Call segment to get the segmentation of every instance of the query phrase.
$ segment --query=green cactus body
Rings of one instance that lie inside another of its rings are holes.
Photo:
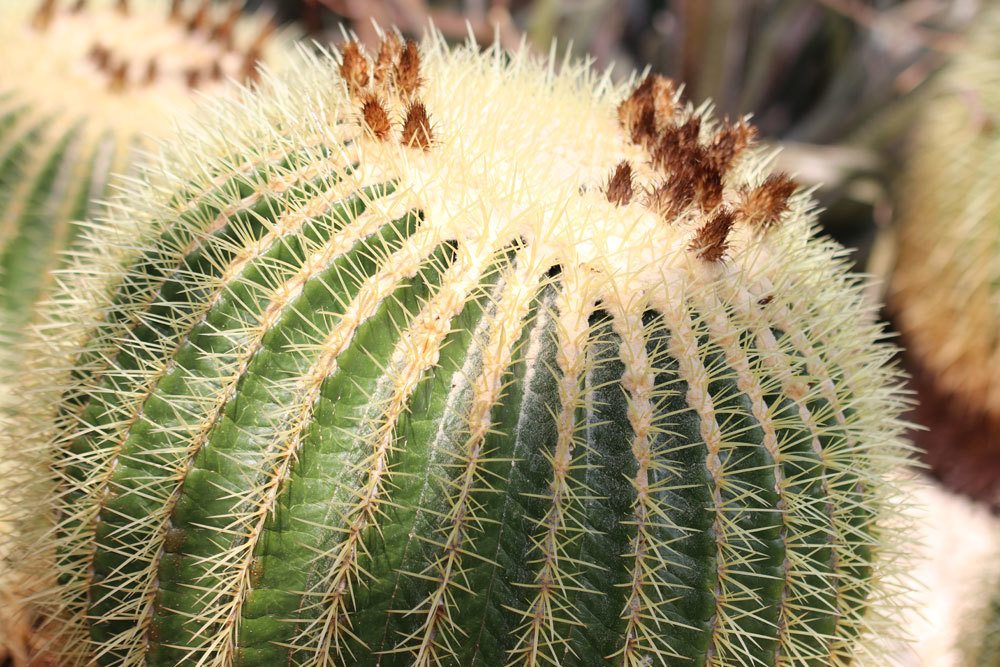
[[[831,244],[814,238],[809,200],[768,168],[746,125],[726,126],[681,103],[667,80],[650,78],[615,109],[627,92],[569,62],[559,73],[524,54],[449,48],[434,36],[419,49],[388,38],[374,63],[351,45],[342,60],[324,56],[235,103],[219,102],[115,208],[99,230],[106,241],[69,271],[30,358],[33,390],[7,437],[24,438],[24,497],[51,508],[51,521],[26,536],[35,563],[54,562],[42,630],[63,664],[232,665],[598,665],[815,665],[880,664],[872,630],[886,622],[894,593],[881,583],[895,553],[881,523],[896,491],[885,474],[905,453],[898,439],[900,401],[887,347]]]
[[[227,78],[254,76],[257,59],[278,60],[285,40],[269,38],[269,31],[259,18],[243,17],[233,8],[216,8],[200,0],[169,3],[162,0],[19,1],[5,1],[0,9],[0,48],[5,73],[0,85],[0,324],[8,335],[16,336],[30,318],[33,304],[48,292],[50,270],[59,266],[59,251],[73,249],[81,227],[73,222],[95,217],[100,201],[110,196],[109,173],[126,173],[150,137],[161,136],[171,128],[173,117],[193,105],[193,89],[217,93],[228,87]]]

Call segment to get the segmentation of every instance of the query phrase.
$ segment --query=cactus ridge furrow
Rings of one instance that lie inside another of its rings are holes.
[[[763,151],[752,145],[716,171],[718,137],[732,131],[652,76],[631,93],[581,68],[545,69],[522,54],[449,48],[433,35],[421,47],[400,45],[396,76],[371,82],[369,57],[355,44],[340,56],[315,55],[286,79],[268,78],[238,101],[213,102],[200,124],[191,125],[87,234],[110,236],[63,271],[56,297],[28,345],[29,393],[10,436],[27,442],[19,456],[41,475],[17,495],[54,509],[54,525],[26,525],[25,564],[55,558],[58,577],[24,566],[48,587],[39,596],[51,650],[64,664],[190,665],[637,665],[688,662],[695,666],[880,664],[875,633],[892,612],[892,542],[881,533],[897,493],[888,471],[903,458],[897,373],[831,243],[813,238],[811,203],[786,177],[769,178]],[[644,198],[610,183],[620,170],[652,194]],[[670,180],[691,181],[690,200],[669,189]]]
[[[405,638],[399,650],[407,650],[407,644],[413,643],[416,662],[429,662],[439,659],[438,651],[449,657],[455,657],[461,636],[456,619],[460,611],[452,602],[454,593],[449,586],[471,593],[459,583],[466,578],[463,559],[474,543],[474,532],[482,531],[482,506],[477,497],[494,489],[482,469],[489,453],[483,449],[487,434],[492,426],[491,416],[495,406],[501,402],[503,389],[502,378],[507,371],[518,339],[537,287],[548,265],[539,265],[539,258],[529,256],[530,250],[515,258],[516,269],[502,279],[506,287],[500,294],[483,352],[481,373],[473,382],[472,402],[466,419],[468,435],[453,464],[461,467],[458,481],[454,485],[456,494],[448,498],[447,524],[439,546],[442,552],[420,573],[429,576],[437,575],[439,582],[431,594],[414,609],[404,613],[423,612],[424,619],[417,632]]]
[[[711,295],[698,305],[698,309],[706,313],[709,334],[721,349],[728,366],[735,371],[737,387],[750,401],[750,412],[761,430],[761,443],[773,466],[774,488],[777,498],[775,507],[779,509],[781,524],[778,537],[783,553],[783,561],[781,567],[783,582],[776,623],[778,634],[769,663],[780,664],[782,647],[788,642],[787,637],[789,623],[787,598],[791,580],[790,565],[789,521],[795,517],[796,510],[785,491],[785,482],[781,452],[778,444],[776,428],[768,407],[758,373],[751,366],[751,360],[747,350],[739,341],[740,328],[729,317],[724,303],[715,295]]]
[[[17,201],[17,189],[14,184],[21,183],[23,190],[25,181],[24,173],[26,169],[26,157],[30,146],[39,140],[47,126],[47,120],[37,122],[31,118],[32,124],[5,140],[0,153],[0,183],[3,187],[0,192],[0,237],[4,242],[16,233],[11,220],[12,216],[9,212]]]
[[[359,269],[366,264],[370,264],[370,260],[360,262],[352,261],[348,255],[339,268],[335,266],[331,271],[335,277],[340,272],[349,272],[352,276]],[[278,330],[273,327],[268,331],[264,331],[260,332],[260,342],[265,345],[265,349],[278,345],[280,350],[282,344],[282,340],[273,336],[274,332]],[[291,309],[291,313],[285,316],[284,319],[292,317],[294,322],[302,316],[296,313],[299,309],[294,303],[290,303],[287,307],[274,312]],[[246,381],[246,376],[238,376],[241,383]],[[228,408],[231,406],[225,405],[219,405],[220,411],[224,407]],[[274,306],[276,302],[272,301],[269,307]],[[309,300],[309,295],[302,298]],[[274,293],[281,295],[280,290]],[[275,322],[275,328],[278,322]],[[339,239],[342,241],[347,239]],[[258,363],[261,360],[257,359]]]
[[[633,507],[635,536],[628,557],[632,559],[631,573],[624,613],[628,619],[625,631],[625,643],[620,649],[620,655],[627,664],[635,660],[645,651],[674,658],[683,657],[672,648],[665,651],[657,647],[656,637],[645,632],[647,626],[643,616],[651,618],[650,626],[661,626],[667,618],[654,606],[645,603],[658,595],[659,590],[649,591],[643,588],[651,584],[658,587],[664,584],[655,574],[659,566],[659,547],[652,532],[652,523],[664,521],[671,526],[670,518],[658,508],[650,495],[650,475],[656,463],[650,440],[653,423],[653,392],[655,385],[654,373],[646,349],[646,341],[642,334],[642,310],[622,304],[613,312],[613,326],[621,341],[621,355],[623,364],[622,385],[628,399],[628,419],[633,432],[631,452],[637,464],[634,478],[630,480],[636,496]]]
[[[320,346],[320,356],[303,376],[302,384],[306,394],[296,402],[302,406],[291,425],[289,434],[281,437],[299,444],[307,434],[306,427],[313,420],[313,411],[324,383],[328,381],[331,374],[343,372],[336,361],[353,337],[350,330],[374,315],[364,304],[379,305],[404,279],[418,271],[426,252],[417,244],[399,251],[386,259],[383,269],[364,286],[358,298],[349,306],[341,322]],[[393,445],[395,420],[416,383],[426,361],[415,355],[415,365],[400,368],[395,391],[380,402],[384,415],[380,418],[381,424],[361,438],[373,447],[372,475],[366,484],[357,510],[349,510],[345,519],[349,536],[339,553],[349,555],[342,560],[334,556],[335,567],[326,596],[335,599],[341,583],[347,582],[360,571],[349,556],[353,553],[366,551],[360,535],[369,524],[376,524],[382,497],[382,486],[387,484],[389,458]],[[389,363],[398,367],[408,351],[417,352],[414,341],[407,339],[411,330],[405,325],[392,319],[394,329],[401,333]],[[337,617],[341,608],[335,601],[330,608],[335,610],[332,619],[321,622],[323,636],[335,637],[340,630]],[[424,310],[411,325],[419,332],[419,321],[427,316]],[[425,235],[430,248],[437,244],[431,231]],[[433,304],[441,297],[441,292],[426,306],[433,312]],[[454,265],[448,270],[441,266],[437,271],[453,273]],[[351,595],[349,585],[344,595]],[[419,230],[413,239],[422,235]],[[428,341],[432,349],[435,343]]]
[[[335,359],[352,344],[355,329],[384,308],[380,305],[386,297],[396,291],[402,280],[425,270],[420,268],[426,260],[431,262],[426,270],[435,273],[429,268],[444,260],[439,255],[437,260],[430,254],[437,245],[433,234],[418,231],[397,251],[385,259],[381,270],[365,282],[356,298],[345,306],[345,310],[338,325],[332,328],[326,340],[310,343],[307,338],[304,350],[316,350],[319,355],[309,366],[300,368],[301,378],[290,377],[284,382],[271,379],[266,392],[284,396],[284,400],[297,396],[292,405],[302,406],[292,409],[284,420],[288,423],[274,425],[272,438],[283,444],[278,453],[279,462],[290,460],[281,451],[293,453],[298,449],[300,440],[311,421],[311,412],[323,383],[323,378],[332,373],[339,373]],[[246,563],[251,552],[247,549],[226,557],[222,563],[232,563],[218,568],[223,574],[230,570],[239,571],[239,562]],[[252,520],[253,514],[234,509],[233,522]],[[213,622],[211,605],[204,611],[206,623]],[[249,530],[250,537],[260,534],[258,527]],[[389,447],[391,438],[385,437],[381,448]],[[241,595],[228,596],[239,603]],[[294,379],[295,383],[287,388],[281,387]],[[379,319],[392,316],[391,309]],[[259,446],[267,447],[267,439],[263,439]],[[253,493],[262,490],[255,485]],[[254,429],[268,428],[262,424]],[[253,504],[248,493],[247,502]],[[266,510],[269,504],[260,505]],[[236,428],[242,428],[237,422]]]
[[[545,499],[547,507],[543,516],[536,521],[536,531],[533,537],[534,557],[530,562],[536,572],[527,587],[536,591],[527,606],[518,611],[523,620],[518,633],[518,642],[511,654],[510,663],[524,661],[529,664],[556,659],[555,652],[561,648],[560,636],[549,634],[581,622],[565,602],[571,591],[578,589],[581,564],[571,561],[566,550],[585,532],[581,504],[584,496],[594,493],[570,474],[580,463],[578,433],[582,427],[578,418],[590,330],[589,318],[595,307],[592,289],[584,280],[565,283],[556,300],[557,354],[559,412],[556,416],[557,437],[551,450],[543,452],[552,476]]]
[[[529,527],[522,521],[525,510],[523,502],[512,489],[534,488],[540,493],[546,481],[540,477],[533,486],[526,482],[526,473],[540,468],[530,468],[530,457],[539,455],[532,445],[542,429],[537,428],[539,397],[554,394],[541,385],[554,379],[543,370],[546,361],[555,357],[554,304],[557,288],[549,282],[542,285],[531,311],[525,319],[525,326],[508,371],[509,382],[502,400],[494,409],[494,430],[486,435],[487,449],[492,453],[493,465],[487,464],[497,482],[497,492],[481,499],[486,511],[493,509],[499,517],[496,536],[484,531],[477,541],[481,558],[465,567],[469,581],[485,581],[479,600],[474,594],[461,597],[480,611],[481,619],[463,618],[462,623],[472,648],[463,655],[469,664],[476,665],[487,655],[497,655],[496,641],[508,636],[510,615],[502,607],[502,599],[509,599],[516,589],[499,574],[522,565],[530,548]],[[422,495],[419,507],[427,506]],[[478,363],[478,358],[470,356],[470,361]]]
[[[25,202],[26,206],[20,212],[15,208],[7,210],[9,219],[3,223],[5,230],[11,230],[0,252],[0,276],[4,276],[7,306],[14,313],[27,313],[42,292],[55,255],[72,234],[68,231],[73,225],[68,214],[82,212],[71,208],[78,197],[67,191],[74,187],[86,187],[88,179],[72,173],[88,165],[88,158],[73,154],[83,150],[79,122],[53,143],[50,153],[39,156],[38,172],[24,176],[25,192],[13,191],[13,199]]]

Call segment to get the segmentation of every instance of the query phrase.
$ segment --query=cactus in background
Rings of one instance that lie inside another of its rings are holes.
[[[899,190],[899,250],[889,298],[893,316],[902,333],[909,360],[928,395],[917,417],[935,428],[927,435],[928,459],[937,475],[954,487],[1000,507],[1000,283],[1000,132],[996,131],[1000,112],[1000,46],[995,38],[1000,25],[1000,11],[992,9],[969,36],[967,45],[937,82],[936,96],[928,105],[915,137],[906,176]]]
[[[271,38],[272,26],[258,18],[241,16],[238,4],[218,8],[207,0],[42,0],[38,3],[19,0],[0,3],[0,53],[4,74],[0,84],[0,325],[6,334],[16,336],[30,318],[33,303],[44,294],[51,279],[47,272],[58,265],[58,251],[73,247],[80,228],[71,222],[94,216],[96,201],[109,195],[109,173],[127,171],[147,136],[158,136],[170,129],[174,115],[192,105],[194,89],[215,93],[228,86],[227,78],[254,79],[258,60],[275,60],[283,49],[283,40]]]
[[[233,102],[217,101],[115,205],[94,232],[104,238],[69,270],[30,349],[24,401],[3,437],[20,442],[18,474],[6,479],[25,508],[17,561],[41,584],[39,634],[60,664],[235,665],[417,664],[828,665],[881,664],[876,638],[892,633],[895,591],[884,581],[898,553],[884,521],[899,490],[886,473],[907,455],[899,437],[902,402],[888,346],[833,244],[815,237],[811,202],[785,175],[773,174],[748,125],[720,123],[682,101],[669,80],[650,76],[629,93],[580,65],[535,62],[523,52],[448,48],[439,36],[418,47],[389,35],[373,59],[353,43]]]
[[[259,17],[242,16],[236,4],[219,8],[204,0],[173,1],[153,0],[1,0],[0,11],[0,209],[0,367],[16,366],[6,345],[17,340],[32,315],[35,302],[44,297],[51,286],[50,270],[60,265],[60,251],[79,251],[80,220],[94,216],[100,199],[110,196],[109,173],[128,172],[148,137],[164,134],[172,125],[171,118],[194,104],[194,90],[217,93],[231,87],[226,78],[254,79],[258,59],[273,63],[284,60],[288,39],[272,36],[272,27]],[[20,634],[8,614],[14,603],[0,603],[0,661],[5,648],[20,652],[4,635]],[[7,474],[7,452],[0,454],[0,474]],[[0,534],[6,530],[6,512],[0,508]],[[17,597],[8,585],[3,593]]]

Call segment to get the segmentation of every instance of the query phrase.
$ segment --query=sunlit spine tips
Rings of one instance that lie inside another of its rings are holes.
[[[401,137],[401,143],[405,146],[427,150],[432,146],[433,137],[430,119],[425,105],[418,100],[409,105],[406,114]]]
[[[609,180],[605,190],[608,201],[619,206],[630,204],[634,194],[634,180],[632,168],[630,163],[626,161],[622,161],[615,168]]]
[[[362,113],[364,124],[376,139],[384,141],[389,138],[391,130],[391,124],[389,116],[382,102],[375,95],[370,95],[365,100],[362,107]]]

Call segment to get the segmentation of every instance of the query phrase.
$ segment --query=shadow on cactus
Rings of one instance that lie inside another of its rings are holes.
[[[907,454],[898,438],[902,405],[888,347],[832,243],[816,238],[810,200],[786,176],[771,173],[749,125],[723,125],[680,99],[670,81],[655,76],[626,91],[581,65],[532,61],[527,54],[450,48],[433,35],[420,48],[389,35],[371,57],[352,43],[339,55],[319,57],[235,103],[217,102],[167,147],[167,158],[124,196],[95,230],[105,240],[70,269],[30,352],[30,392],[7,436],[22,441],[21,506],[47,509],[45,521],[24,517],[23,560],[46,583],[39,633],[62,664],[234,665],[315,664],[820,665],[881,664],[878,639],[892,634],[895,592],[885,580],[896,558],[896,532],[885,527],[897,490],[886,473]]]

